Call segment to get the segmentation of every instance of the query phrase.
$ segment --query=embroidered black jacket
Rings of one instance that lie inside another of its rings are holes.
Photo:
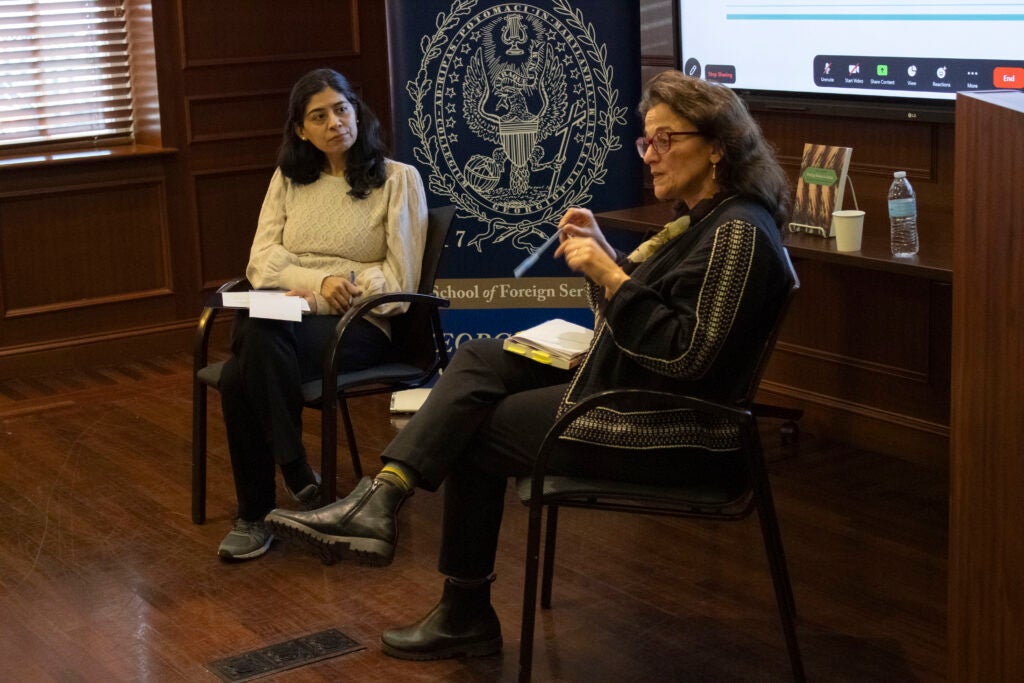
[[[603,289],[589,281],[589,296],[596,318],[595,338],[586,359],[580,364],[563,399],[562,410],[588,395],[612,388],[641,388],[667,391],[727,402],[743,400],[754,371],[759,353],[789,289],[789,273],[785,267],[780,233],[768,211],[755,202],[734,197],[726,199],[682,233],[668,241],[646,260],[635,265],[620,254],[620,262],[630,277],[609,301],[604,300]],[[738,446],[736,425],[712,423],[689,414],[655,412],[623,413],[601,409],[579,418],[565,437],[575,440],[638,449],[693,446],[715,450],[732,450]]]

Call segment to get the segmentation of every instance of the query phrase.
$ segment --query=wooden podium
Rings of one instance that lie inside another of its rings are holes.
[[[956,112],[953,271],[953,324],[952,347],[950,545],[949,562],[949,681],[1024,681],[1024,93],[1009,90],[958,95]]]

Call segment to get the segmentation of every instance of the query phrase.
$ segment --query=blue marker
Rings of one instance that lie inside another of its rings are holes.
[[[550,237],[531,254],[524,259],[521,263],[514,268],[513,273],[516,278],[520,278],[524,273],[535,265],[542,253],[558,239],[559,233],[558,229]]]

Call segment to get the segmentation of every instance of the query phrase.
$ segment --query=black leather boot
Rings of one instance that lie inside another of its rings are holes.
[[[313,511],[272,510],[265,518],[265,524],[277,537],[298,542],[319,557],[327,565],[343,559],[353,559],[363,564],[386,566],[392,562],[397,538],[396,515],[402,504],[411,494],[388,482],[364,477],[347,497]]]
[[[408,660],[428,660],[491,655],[498,652],[503,648],[500,623],[490,601],[490,586],[494,577],[474,581],[462,581],[450,578],[446,579],[441,600],[425,617],[407,627],[385,631],[381,638],[381,648],[383,653],[396,658]]]

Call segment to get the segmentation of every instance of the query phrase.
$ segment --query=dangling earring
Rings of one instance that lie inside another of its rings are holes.
[[[717,180],[717,162],[713,162],[712,165],[712,180]]]

